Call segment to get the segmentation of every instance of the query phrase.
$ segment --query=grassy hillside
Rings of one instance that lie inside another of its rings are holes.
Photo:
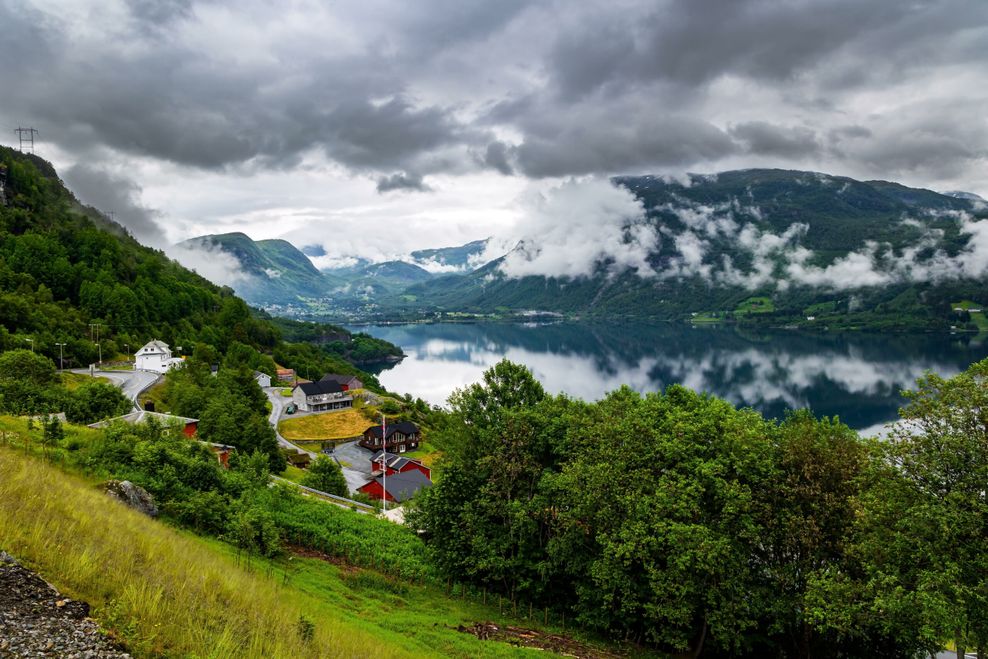
[[[89,602],[99,623],[138,656],[293,657],[371,656],[392,657],[452,656],[457,657],[511,657],[529,653],[502,643],[486,642],[456,630],[486,620],[532,627],[535,621],[501,615],[498,605],[485,605],[479,592],[448,598],[441,585],[419,580],[407,581],[311,551],[291,551],[274,560],[239,554],[233,546],[186,532],[148,518],[105,496],[90,479],[71,475],[6,434],[0,445],[0,548],[10,552],[70,596]],[[319,505],[335,515],[347,516],[355,524],[388,524],[331,506]],[[25,437],[23,422],[0,418],[5,432]],[[73,442],[93,440],[97,432],[71,426]]]

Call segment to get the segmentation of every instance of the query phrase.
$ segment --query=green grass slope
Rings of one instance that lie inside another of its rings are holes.
[[[273,561],[239,556],[229,545],[195,536],[146,517],[103,495],[93,484],[13,448],[0,445],[0,547],[13,554],[68,595],[91,603],[94,617],[137,656],[280,657],[425,657],[429,656],[486,657],[535,656],[530,652],[501,643],[481,641],[455,628],[490,618],[513,624],[526,624],[522,619],[506,620],[476,598],[447,598],[440,588],[397,580],[374,571],[297,556]],[[304,630],[311,623],[311,638]]]

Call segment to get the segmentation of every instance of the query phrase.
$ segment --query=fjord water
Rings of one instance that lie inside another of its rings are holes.
[[[525,324],[489,323],[481,324],[421,324],[353,327],[401,346],[407,356],[401,363],[382,367],[377,376],[387,389],[420,397],[433,404],[443,404],[452,390],[480,380],[483,371],[504,357],[527,366],[551,393],[563,392],[586,400],[595,400],[624,383],[641,392],[655,391],[674,383],[716,395],[738,405],[753,407],[768,416],[783,417],[786,409],[808,407],[819,415],[836,415],[853,428],[872,433],[896,418],[903,401],[900,393],[928,369],[949,377],[988,355],[988,336],[933,334],[812,333],[742,329],[731,326],[693,326],[677,323],[637,324]]]

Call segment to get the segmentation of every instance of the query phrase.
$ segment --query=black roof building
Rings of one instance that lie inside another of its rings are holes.
[[[318,382],[310,382],[297,385],[303,392],[307,396],[323,395],[333,393],[342,393],[343,389],[339,383],[334,381],[320,381]]]
[[[418,491],[432,486],[432,481],[420,471],[416,470],[395,474],[387,477],[379,476],[373,479],[378,483],[399,503],[406,501],[415,495]]]
[[[397,432],[407,435],[417,434],[420,430],[414,423],[407,421],[402,421],[391,424],[387,424],[387,439]],[[375,438],[381,438],[382,434],[382,427],[379,425],[368,428],[365,432],[365,436],[369,436]]]

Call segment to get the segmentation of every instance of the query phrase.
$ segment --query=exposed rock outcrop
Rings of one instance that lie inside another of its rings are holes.
[[[129,506],[150,517],[155,518],[158,516],[158,510],[156,504],[152,495],[142,488],[129,481],[125,481],[109,480],[104,487],[106,493]]]

